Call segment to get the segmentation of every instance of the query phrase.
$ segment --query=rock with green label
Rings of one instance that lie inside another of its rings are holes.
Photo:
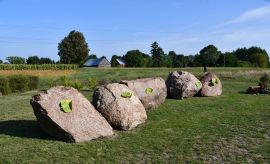
[[[59,87],[54,87],[33,97],[30,102],[33,108],[36,117],[38,122],[42,129],[52,136],[60,140],[71,142],[81,142],[99,138],[113,135],[113,129],[106,120],[94,107],[83,95],[74,88],[58,86]]]
[[[146,109],[155,108],[159,106],[160,104],[164,102],[167,96],[167,90],[165,82],[162,78],[158,77],[154,78],[149,78],[133,80],[128,81],[124,80],[123,79],[120,83],[124,84],[129,87],[132,91],[134,91],[137,96],[138,96],[140,100],[143,104]]]
[[[202,85],[200,81],[192,74],[188,72],[182,71],[179,72],[175,71],[170,73],[166,82],[168,92],[167,92],[169,97],[177,99],[181,99],[185,98],[192,97],[199,92],[202,87]]]
[[[210,97],[218,96],[222,94],[222,84],[220,80],[215,74],[211,73],[208,73],[204,75],[201,80],[202,86],[202,90],[201,88],[200,94],[201,96]]]
[[[147,117],[145,109],[143,105],[135,93],[129,88],[126,85],[115,83],[111,84],[110,84],[98,87],[94,92],[93,101],[94,105],[97,109],[107,120],[115,129],[122,130],[130,130],[143,123],[147,120]]]

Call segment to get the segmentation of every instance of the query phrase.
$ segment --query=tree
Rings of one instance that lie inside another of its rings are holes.
[[[197,61],[203,65],[201,66],[217,66],[217,62],[220,56],[221,52],[219,51],[218,50],[214,45],[208,45],[208,46],[203,48],[200,52],[198,58],[197,56]]]
[[[183,55],[177,55],[175,59],[175,65],[173,66],[178,67],[185,67],[187,64],[187,58]]]
[[[159,46],[157,42],[153,42],[155,43],[152,43],[151,47],[151,51],[153,63],[153,67],[159,67],[166,66],[165,54],[162,48],[160,47]]]
[[[0,60],[0,64],[4,63],[2,62],[4,61]]]
[[[167,66],[172,67],[177,67],[175,66],[176,64],[176,58],[177,54],[173,51],[169,51],[167,58],[168,58],[167,62]]]
[[[254,53],[256,54],[252,54],[250,57],[250,62],[256,66],[265,68],[268,67],[269,63],[269,60],[268,55],[267,55],[263,53]]]
[[[167,56],[167,67],[175,67],[175,65],[176,53],[174,51],[170,51]]]
[[[10,56],[5,59],[11,64],[25,64],[25,58],[20,57],[16,56]]]
[[[38,56],[30,56],[30,58],[29,56],[27,60],[26,58],[26,63],[29,64],[39,64],[40,60]]]
[[[97,56],[94,54],[92,54],[86,58],[88,59],[86,60],[91,59],[97,59]]]
[[[49,58],[47,58],[41,57],[39,61],[39,64],[55,64],[55,61]]]
[[[120,65],[119,64],[117,60],[117,59],[121,59],[121,56],[113,55],[111,59],[111,65],[112,67],[116,67]]]
[[[27,64],[54,64],[55,62],[49,58],[43,57],[39,58],[38,56],[31,56],[29,57],[28,57],[27,61],[26,59]]]
[[[234,53],[228,52],[225,53],[220,56],[221,61],[220,59],[220,66],[223,66],[224,64],[224,58],[225,60],[225,66],[228,67],[237,67],[238,60],[236,56],[235,57]]]
[[[142,53],[144,54],[142,54],[143,56],[143,60],[144,62],[143,67],[152,67],[152,57],[150,55]]]
[[[269,58],[267,52],[263,49],[259,47],[251,46],[253,47],[248,48],[248,49],[244,47],[245,48],[239,48],[235,51],[233,52],[234,54],[238,59],[239,60],[238,63],[239,66],[253,66],[264,67],[268,67],[269,63]]]
[[[233,52],[238,59],[238,60],[245,61],[249,61],[249,53],[247,49],[248,48],[243,47],[245,48],[239,48],[235,51]]]
[[[128,51],[124,57],[125,62],[127,67],[142,67],[144,66],[144,62],[143,53],[138,50],[130,50],[132,51]]]
[[[58,45],[58,54],[60,57],[60,63],[69,64],[83,64],[87,58],[90,50],[89,51],[88,45],[86,42],[84,35],[80,32],[74,30],[70,32],[69,35],[64,38]]]

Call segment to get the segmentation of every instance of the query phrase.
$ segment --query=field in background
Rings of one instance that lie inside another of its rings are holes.
[[[199,77],[203,76],[204,72],[202,67],[197,67],[193,68],[114,68],[108,69],[90,68],[86,68],[80,69],[80,74],[76,74],[72,77],[85,80],[89,77],[96,77],[99,79],[111,79],[116,81],[119,80],[128,79],[132,79],[148,77],[155,77],[159,76],[164,78],[165,80],[170,72],[173,71],[181,71],[179,70],[187,71],[192,73],[199,78]],[[222,68],[218,67],[220,68],[208,68],[208,72],[211,72],[216,74],[223,80],[233,80],[242,81],[257,82],[261,75],[265,73],[270,74],[270,69],[256,68]]]
[[[259,77],[264,73],[270,73],[269,69],[237,68],[208,68],[209,72],[213,72],[220,76],[222,81],[224,91],[222,96],[215,98],[203,98],[197,97],[181,100],[168,99],[158,108],[148,112],[148,122],[129,132],[116,132],[115,137],[107,139],[101,139],[78,144],[71,144],[57,141],[50,137],[39,128],[36,122],[29,100],[38,91],[33,91],[20,94],[16,94],[0,97],[0,163],[7,163],[109,163],[145,163],[150,162],[157,163],[161,162],[166,163],[192,162],[215,163],[270,163],[270,106],[269,95],[248,95],[243,93],[249,85],[257,84]],[[100,69],[92,68],[90,69],[80,69],[76,72],[69,75],[73,78],[79,79],[83,81],[90,77],[96,77],[100,80],[109,79],[118,81],[122,79],[133,79],[143,77],[161,76],[165,79],[170,71],[179,69],[155,68],[148,69],[142,68],[134,68]],[[181,70],[192,72],[198,77],[203,75],[203,68],[186,68]],[[43,82],[39,89],[47,88],[46,80],[51,77],[42,75]],[[84,91],[83,94],[91,101],[92,93]],[[48,73],[55,75],[55,71]]]
[[[78,73],[80,71],[74,70],[53,70],[55,71],[49,70],[0,70],[0,75],[30,75],[37,76],[41,78],[56,77],[63,76],[67,76]]]

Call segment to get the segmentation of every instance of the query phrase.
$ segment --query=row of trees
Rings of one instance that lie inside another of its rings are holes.
[[[189,56],[181,54],[176,54],[173,50],[166,54],[156,41],[151,46],[150,54],[146,54],[138,50],[134,50],[128,51],[125,55],[121,56],[117,55],[113,55],[111,59],[111,64],[113,67],[118,65],[117,59],[121,59],[125,61],[127,67],[183,67],[190,66],[188,67],[201,66],[215,66],[238,67],[269,67],[269,58],[267,52],[263,49],[259,47],[240,48],[236,50],[237,51],[222,53],[219,49],[213,45],[209,45],[203,48],[198,54]],[[82,65],[87,59],[92,58],[97,58],[97,55],[89,55],[90,50],[83,34],[80,32],[73,30],[58,44],[58,54],[61,60],[56,63],[67,64],[77,64]],[[15,56],[10,56],[5,59],[11,64],[52,64],[56,62],[48,58],[40,58],[37,56],[31,56],[27,59]],[[2,63],[1,59],[0,63]]]
[[[199,54],[186,56],[182,54],[177,54],[173,51],[171,51],[166,55],[163,50],[155,41],[151,46],[150,55],[143,53],[138,50],[132,50],[127,52],[123,57],[115,55],[112,56],[111,63],[113,67],[117,65],[116,59],[123,59],[126,63],[126,67],[184,67],[213,66],[217,67],[221,66],[230,67],[269,67],[269,58],[267,52],[259,47],[241,48],[237,49],[236,51],[223,53],[217,49],[214,45],[210,45],[202,49]]]
[[[249,66],[262,67],[269,67],[269,58],[267,52],[259,47],[244,48],[240,48],[235,51],[223,53],[217,49],[214,45],[210,45],[202,49],[199,54],[186,56],[182,54],[176,54],[173,50],[166,54],[156,41],[151,46],[150,54],[146,54],[138,50],[134,50],[128,51],[125,55],[121,56],[117,55],[113,55],[111,59],[111,64],[113,67],[118,65],[117,59],[121,59],[125,61],[127,67],[166,67],[207,66],[217,66],[240,67]],[[88,56],[90,50],[82,33],[77,31],[71,31],[68,36],[63,39],[58,45],[58,54],[60,57],[60,63],[69,64],[83,64],[87,59],[92,58],[96,58],[96,55]]]
[[[49,58],[43,57],[39,58],[38,56],[31,56],[26,59],[18,56],[10,56],[5,59],[7,60],[9,64],[55,64],[55,61],[54,61]],[[0,64],[4,63],[2,62],[4,61],[0,60]]]

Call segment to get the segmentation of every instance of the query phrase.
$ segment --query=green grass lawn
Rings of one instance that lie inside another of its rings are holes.
[[[42,131],[36,123],[34,114],[29,102],[32,95],[36,94],[37,90],[21,94],[16,94],[5,96],[0,98],[0,163],[7,163],[123,163],[182,163],[186,162],[201,163],[211,162],[218,163],[224,162],[229,163],[270,163],[270,95],[248,95],[243,93],[249,85],[256,85],[254,77],[258,76],[258,72],[263,73],[269,70],[264,70],[258,69],[254,75],[251,69],[245,69],[241,70],[232,68],[227,70],[223,69],[212,69],[212,71],[220,75],[223,83],[224,91],[222,96],[215,98],[201,98],[197,97],[181,100],[168,99],[158,108],[148,112],[148,122],[129,132],[122,132],[116,131],[116,135],[111,138],[107,138],[76,144],[67,143],[55,140]],[[94,69],[82,69],[80,73],[72,76],[76,78],[84,80],[93,75],[99,79],[131,79],[142,77],[160,76],[165,77],[171,69],[163,69],[108,69],[104,70]],[[199,76],[202,74],[202,68],[188,69],[185,69]],[[90,101],[93,93],[84,91],[83,93]],[[251,73],[253,78],[247,76],[242,72]],[[47,88],[43,78],[43,83],[41,88]],[[238,74],[232,76],[230,72]]]

